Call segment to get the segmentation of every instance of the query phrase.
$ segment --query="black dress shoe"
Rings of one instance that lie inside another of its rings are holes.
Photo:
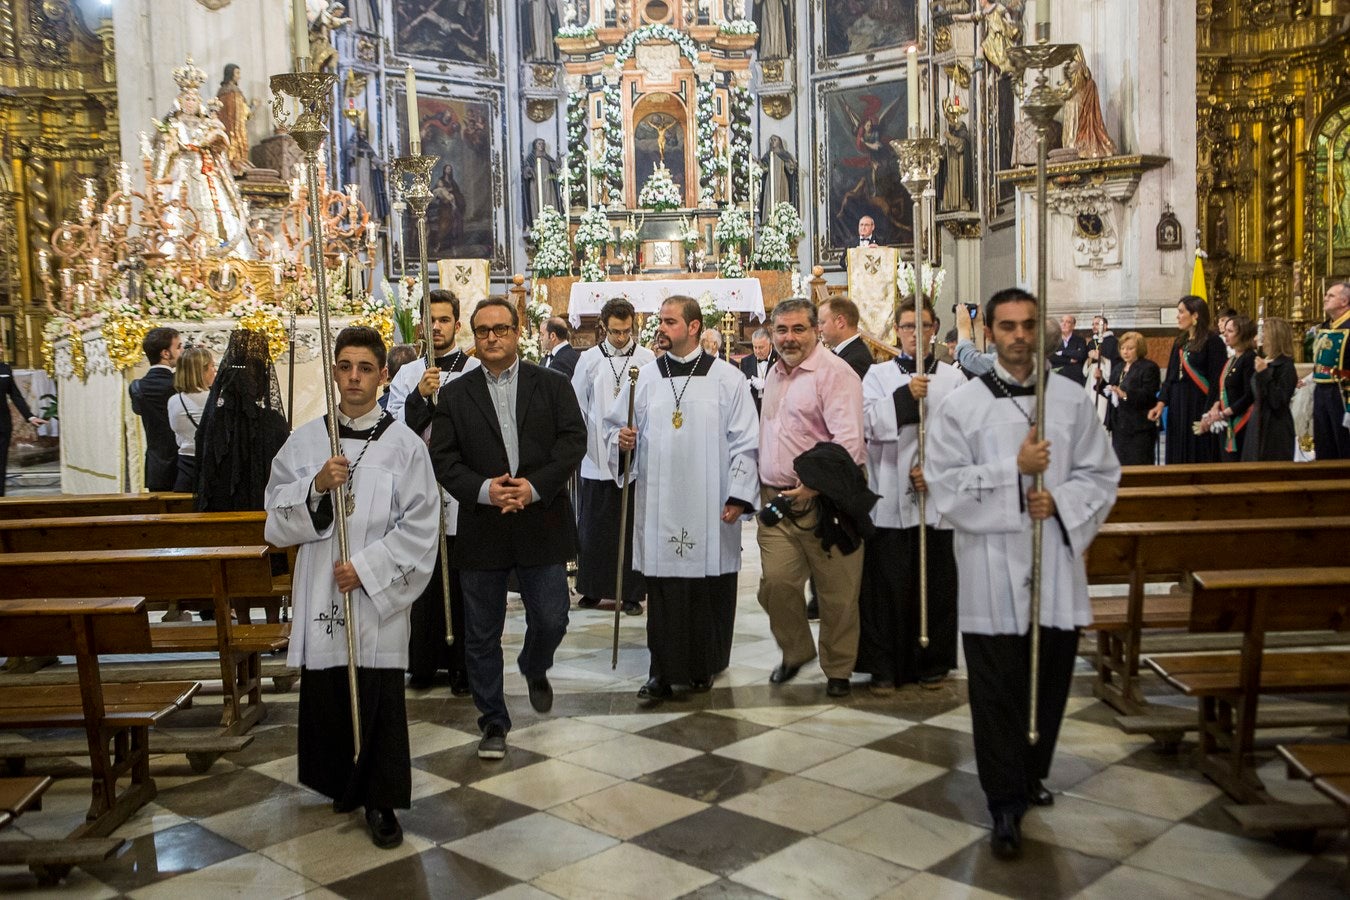
[[[408,687],[414,690],[426,690],[431,688],[433,684],[434,676],[430,675],[414,675],[409,677]]]
[[[793,665],[789,665],[785,662],[781,662],[771,673],[769,679],[771,684],[782,684],[791,681],[800,671],[802,664]]]
[[[399,846],[403,840],[403,831],[392,809],[382,809],[366,808],[366,821],[374,844],[381,849],[389,849]]]
[[[1052,806],[1054,803],[1054,795],[1044,786],[1040,780],[1036,780],[1028,790],[1028,797],[1029,801],[1032,805],[1044,807]]]
[[[543,676],[536,679],[527,679],[527,685],[530,704],[536,712],[545,713],[551,710],[553,703],[553,691],[547,677]]]
[[[632,616],[639,616],[643,614],[643,608],[641,604],[635,601],[624,601],[622,604],[622,612],[627,615]]]
[[[1019,858],[1021,854],[1021,843],[1020,824],[1017,816],[1010,812],[1002,812],[994,816],[993,829],[991,839],[991,847],[994,857],[1003,860],[1010,860]]]
[[[595,609],[599,607],[601,602],[600,599],[588,596],[582,596],[578,602],[578,608],[585,609]]]
[[[461,673],[451,673],[450,689],[453,696],[465,696],[471,694],[471,687],[465,674]]]
[[[851,687],[849,679],[845,678],[828,678],[826,690],[827,696],[836,698],[849,696],[851,692]]]
[[[699,679],[691,679],[690,686],[691,693],[704,693],[710,691],[712,684],[712,678],[701,678]]]
[[[652,677],[639,690],[637,696],[640,702],[647,703],[655,703],[670,698],[673,694],[673,688],[661,679]]]

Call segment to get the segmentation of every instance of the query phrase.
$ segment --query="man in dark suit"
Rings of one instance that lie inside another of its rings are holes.
[[[581,352],[570,345],[570,329],[566,321],[559,317],[553,317],[546,321],[542,335],[545,353],[542,362],[544,367],[561,373],[570,381],[576,367]]]
[[[752,353],[745,356],[739,361],[739,367],[750,383],[752,390],[752,396],[758,412],[762,411],[762,398],[769,369],[774,365],[778,358],[777,352],[773,349],[771,340],[767,330],[761,327],[752,334]]]
[[[819,331],[826,345],[849,364],[862,380],[875,361],[859,330],[860,313],[856,304],[845,296],[839,295],[822,302],[819,307]]]
[[[459,569],[465,608],[465,640],[468,675],[483,734],[477,753],[481,759],[504,758],[511,721],[504,698],[501,638],[505,620],[508,577],[514,572],[527,613],[528,626],[518,663],[526,682],[532,707],[541,713],[551,709],[553,696],[547,674],[567,626],[570,597],[564,564],[577,554],[576,520],[566,487],[586,452],[588,432],[569,380],[518,357],[519,325],[516,308],[501,297],[481,301],[469,320],[481,366],[442,387],[433,418],[430,451],[439,483],[460,502],[453,564]]]
[[[15,381],[12,368],[6,363],[0,361],[0,426],[0,497],[5,496],[8,451],[12,436],[12,422],[7,403],[12,402],[22,417],[35,426],[46,424],[46,420],[34,415]]]
[[[1086,341],[1075,333],[1076,319],[1073,315],[1064,315],[1060,321],[1060,339],[1047,359],[1051,369],[1083,386],[1086,382],[1086,376],[1082,367],[1088,356],[1088,349]]]
[[[129,390],[133,412],[141,417],[146,437],[146,454],[144,470],[145,488],[149,491],[172,491],[177,475],[177,440],[168,420],[167,403],[174,393],[174,370],[183,347],[178,330],[166,327],[158,327],[147,332],[141,345],[151,367],[143,377],[131,383]]]
[[[860,247],[879,246],[875,233],[875,221],[871,215],[864,215],[858,221],[858,242],[855,246]],[[848,257],[849,247],[842,251],[840,259],[840,265],[846,272],[848,267]]]

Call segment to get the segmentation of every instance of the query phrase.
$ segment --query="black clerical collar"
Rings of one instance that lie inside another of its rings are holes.
[[[689,360],[685,361],[680,361],[669,352],[661,357],[661,364],[658,368],[663,377],[706,376],[710,370],[714,361],[714,357],[706,353],[699,353]]]
[[[340,421],[342,417],[339,413],[339,438],[362,440],[377,440],[393,423],[393,418],[385,411],[381,409],[381,414],[373,426],[362,429],[356,429]],[[327,428],[327,416],[324,416],[325,428]]]
[[[457,372],[462,368],[467,358],[464,353],[457,348],[446,355],[435,358],[435,367],[439,369],[443,372]]]
[[[908,374],[914,374],[916,370],[914,357],[905,355],[901,355],[894,358],[897,364],[903,373]],[[925,375],[933,372],[935,368],[935,362],[934,358],[931,354],[925,357],[924,364]]]
[[[996,397],[1003,398],[1034,396],[1036,392],[1036,386],[1034,381],[1026,385],[1022,385],[1001,377],[992,371],[979,377]]]

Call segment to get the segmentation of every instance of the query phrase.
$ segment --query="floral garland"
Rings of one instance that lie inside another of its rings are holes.
[[[652,174],[643,185],[638,198],[638,206],[659,212],[680,207],[682,203],[682,198],[678,189],[674,183],[669,170],[662,164],[654,164]]]
[[[236,328],[263,334],[268,339],[269,351],[274,362],[279,359],[288,351],[289,338],[283,319],[285,312],[275,305],[263,302],[253,295],[229,308],[228,315],[238,320]]]
[[[718,23],[718,29],[720,34],[735,35],[757,35],[759,31],[758,27],[753,20],[741,19],[722,21]]]
[[[569,92],[567,110],[567,124],[568,146],[566,168],[573,176],[568,183],[568,189],[570,196],[567,200],[569,206],[585,205],[587,188],[585,181],[587,144],[586,135],[586,119],[588,96],[584,91]]]
[[[698,63],[698,47],[690,36],[667,25],[658,23],[645,25],[629,33],[618,46],[615,53],[615,61],[621,67],[634,53],[637,45],[644,42],[664,40],[676,45],[684,56],[692,63]]]
[[[730,145],[731,163],[742,160],[748,160],[751,137],[751,111],[754,103],[750,92],[746,87],[731,87],[731,136]],[[745,179],[733,180],[733,203],[749,202],[750,198],[750,179]]]
[[[622,134],[622,112],[619,86],[606,84],[603,93],[603,109],[605,125],[602,143],[603,152],[602,163],[603,181],[608,187],[611,206],[622,198],[624,183],[624,172],[623,149],[621,141],[610,139],[611,135],[616,136]]]
[[[595,36],[597,32],[596,27],[592,24],[588,24],[582,25],[573,25],[569,24],[561,26],[556,33],[556,37],[565,39],[574,38],[587,38]]]
[[[544,278],[570,274],[572,257],[568,239],[568,226],[560,213],[551,206],[546,206],[541,211],[530,232],[531,239],[536,249],[532,261],[535,278]]]
[[[697,85],[696,94],[697,127],[696,150],[699,167],[699,203],[710,207],[714,202],[715,190],[720,178],[725,176],[724,160],[718,153],[716,141],[717,127],[715,120],[715,86],[711,83],[700,79]]]

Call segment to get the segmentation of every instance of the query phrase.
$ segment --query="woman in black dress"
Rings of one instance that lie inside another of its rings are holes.
[[[1218,434],[1221,444],[1221,461],[1234,462],[1241,460],[1243,446],[1247,438],[1253,398],[1251,384],[1254,373],[1256,326],[1252,320],[1240,313],[1234,313],[1226,319],[1222,329],[1223,340],[1233,353],[1224,365],[1220,377],[1211,388],[1211,408],[1202,419],[1202,426]]]
[[[1209,309],[1206,300],[1197,296],[1189,295],[1182,298],[1177,305],[1180,334],[1171,348],[1158,402],[1148,415],[1156,423],[1166,409],[1165,463],[1210,463],[1219,461],[1219,441],[1217,436],[1207,430],[1197,431],[1201,419],[1210,407],[1209,395],[1211,388],[1218,380],[1227,357],[1226,348],[1221,338],[1210,329]]]
[[[1155,462],[1157,426],[1148,413],[1155,405],[1160,385],[1160,371],[1158,365],[1147,357],[1147,343],[1140,333],[1131,331],[1119,338],[1118,349],[1122,363],[1114,367],[1109,385],[1103,390],[1110,403],[1107,413],[1107,427],[1111,431],[1113,447],[1122,465],[1149,465]]]
[[[1242,457],[1243,461],[1293,461],[1296,443],[1296,432],[1291,410],[1291,403],[1297,381],[1293,357],[1294,342],[1292,329],[1286,319],[1273,317],[1265,320],[1262,329],[1262,347],[1264,355],[1255,359],[1252,383],[1254,403]]]

